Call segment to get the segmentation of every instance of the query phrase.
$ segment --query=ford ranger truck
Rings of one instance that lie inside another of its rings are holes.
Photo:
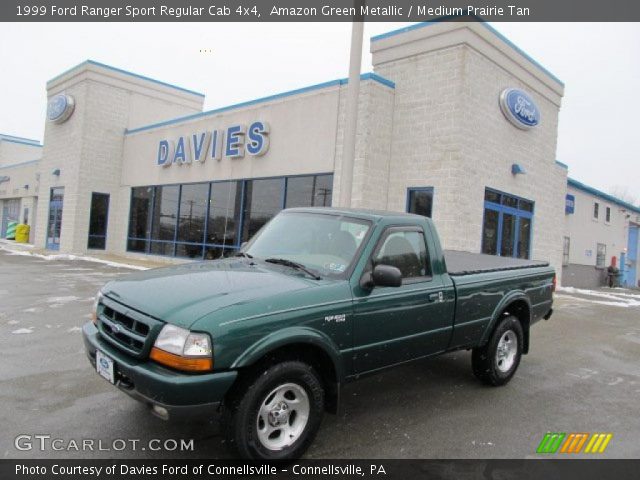
[[[431,219],[410,214],[331,208],[299,208],[280,212],[232,257],[151,270],[124,276],[103,286],[96,299],[93,320],[84,325],[83,334],[87,354],[97,373],[127,394],[149,406],[152,412],[164,419],[219,416],[227,443],[239,456],[249,459],[290,459],[300,457],[314,440],[325,411],[336,413],[343,385],[364,375],[423,358],[457,350],[471,349],[472,371],[478,379],[496,387],[510,382],[530,344],[530,326],[551,316],[555,275],[548,263],[443,250]]]

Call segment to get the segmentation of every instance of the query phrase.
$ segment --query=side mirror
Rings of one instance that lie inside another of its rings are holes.
[[[402,276],[401,271],[396,267],[382,264],[374,267],[373,272],[364,274],[360,285],[364,288],[373,288],[374,286],[389,287],[398,287],[402,285]]]

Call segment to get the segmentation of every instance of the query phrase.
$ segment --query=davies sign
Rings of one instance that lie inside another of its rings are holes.
[[[222,130],[217,129],[202,131],[189,135],[179,137],[175,140],[164,139],[159,141],[157,156],[157,166],[168,167],[174,164],[190,164],[196,162],[204,163],[207,159],[219,160],[223,157],[232,158],[242,158],[246,154],[252,156],[259,156],[265,154],[269,147],[269,125],[262,121],[255,121],[248,126],[244,125],[234,125]]]
[[[499,101],[501,109],[505,117],[516,127],[525,130],[530,129],[539,125],[541,118],[539,109],[530,95],[522,90],[514,88],[507,88],[500,93]]]

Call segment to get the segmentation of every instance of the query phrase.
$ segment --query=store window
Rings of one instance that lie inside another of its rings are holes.
[[[605,212],[605,221],[606,223],[610,223],[611,219],[611,209],[610,207],[606,207]]]
[[[598,202],[594,202],[593,213],[593,217],[596,221],[599,217],[599,204]]]
[[[408,188],[407,207],[407,212],[416,214],[431,218],[432,216],[433,192],[433,188],[429,187],[423,188]]]
[[[332,199],[333,174],[324,174],[296,177],[284,177],[248,180],[212,182],[181,185],[137,187],[132,188],[129,222],[128,251],[192,258],[214,259],[233,254],[241,245],[258,231],[262,226],[285,206],[330,206]]]
[[[150,232],[152,203],[153,195],[153,187],[137,187],[132,189],[129,221],[128,246],[128,251],[141,252],[148,252]]]
[[[271,218],[283,208],[284,178],[276,178],[272,179],[250,180],[245,183],[242,241],[247,241]]]
[[[202,184],[183,185],[181,189],[178,216],[178,225],[176,249],[176,256],[192,258],[201,258],[205,232],[210,183],[200,183]]]
[[[92,195],[90,210],[89,228],[87,248],[92,249],[99,249],[104,250],[106,247],[106,240],[110,194],[97,193],[93,192]]]
[[[482,253],[496,255],[526,259],[530,258],[532,226],[534,207],[534,202],[505,193],[486,188],[485,193],[483,230],[482,235]]]
[[[240,224],[242,193],[242,182],[231,181],[225,182],[213,183],[211,189],[209,218],[205,246],[205,259],[215,259],[232,253],[237,249],[238,241],[238,232]]]
[[[606,264],[606,244],[599,243],[597,244],[596,263],[596,268],[605,268]]]
[[[303,207],[310,206],[330,206],[332,201],[332,191],[333,175],[322,175],[318,176],[309,176],[289,177],[286,181],[286,201],[285,208]]]
[[[563,257],[562,264],[563,266],[567,266],[569,265],[570,253],[570,237],[566,236],[564,237],[563,238]]]
[[[154,201],[151,224],[151,234],[150,253],[161,255],[174,255],[175,240],[176,232],[176,222],[178,214],[179,190],[180,186],[158,186],[154,188]]]

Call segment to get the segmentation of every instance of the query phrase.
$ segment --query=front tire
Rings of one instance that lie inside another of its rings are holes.
[[[507,384],[515,374],[521,360],[523,345],[523,331],[519,319],[514,316],[508,315],[503,317],[496,326],[488,342],[484,346],[474,348],[472,354],[472,366],[475,376],[485,383],[494,386],[499,386]]]
[[[303,455],[314,439],[320,426],[324,411],[324,390],[319,376],[311,366],[299,361],[287,361],[276,364],[245,378],[234,390],[225,404],[222,419],[222,425],[226,441],[232,452],[245,459],[269,460],[298,458]]]

